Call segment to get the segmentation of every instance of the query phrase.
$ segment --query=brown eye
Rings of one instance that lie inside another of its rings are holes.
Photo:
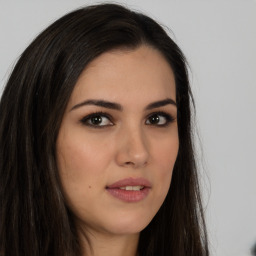
[[[91,117],[89,120],[91,124],[96,125],[100,125],[102,122],[102,117],[100,116],[94,116],[96,117]]]
[[[158,124],[159,123],[161,118],[159,117],[161,116],[154,114],[156,115],[152,115],[151,118],[150,116],[148,120],[150,124]]]
[[[151,115],[147,118],[146,123],[147,125],[162,126],[166,126],[174,120],[174,118],[168,114],[166,113],[162,113],[162,112],[160,113],[155,113]]]
[[[93,114],[92,114],[83,118],[81,121],[84,125],[100,128],[102,127],[109,126],[113,125],[113,123],[110,119],[110,118],[103,114],[97,113]]]

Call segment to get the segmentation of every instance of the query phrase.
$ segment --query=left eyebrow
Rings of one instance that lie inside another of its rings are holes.
[[[175,101],[170,98],[169,98],[159,101],[154,102],[149,104],[145,109],[145,110],[149,110],[160,107],[171,104],[172,105],[176,106],[177,108],[177,105]]]
[[[103,100],[95,100],[91,99],[80,103],[72,107],[70,111],[71,111],[80,107],[88,105],[93,105],[102,107],[106,108],[111,109],[122,111],[123,109],[123,108],[120,104]],[[150,110],[171,104],[177,107],[177,105],[175,101],[170,98],[168,98],[163,100],[162,100],[151,103],[145,107],[145,110]]]

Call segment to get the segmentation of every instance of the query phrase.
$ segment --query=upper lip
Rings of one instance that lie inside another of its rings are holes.
[[[151,185],[149,181],[146,179],[141,177],[139,178],[126,178],[113,183],[113,184],[107,186],[107,188],[118,188],[128,186],[136,186],[151,187]]]

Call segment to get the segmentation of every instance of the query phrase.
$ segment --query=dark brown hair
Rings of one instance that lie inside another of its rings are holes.
[[[159,255],[164,256],[170,255],[183,256],[208,256],[207,237],[200,195],[192,138],[191,115],[191,106],[192,98],[188,78],[186,61],[180,49],[157,22],[142,14],[137,13],[115,4],[101,4],[80,9],[66,15],[52,24],[35,39],[22,54],[11,75],[3,93],[0,104],[0,252],[7,256],[38,256],[49,255],[68,256],[81,255],[77,233],[73,221],[72,215],[66,206],[61,189],[56,162],[56,140],[65,108],[78,78],[81,73],[92,60],[101,54],[112,49],[123,48],[134,49],[144,44],[159,50],[170,65],[175,75],[178,113],[178,126],[180,146],[172,177],[172,183],[166,199],[159,211],[151,222],[141,233],[138,250],[140,255],[151,256]]]

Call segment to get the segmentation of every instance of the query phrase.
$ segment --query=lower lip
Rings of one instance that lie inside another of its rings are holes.
[[[137,191],[131,190],[125,190],[117,188],[107,188],[107,190],[110,194],[116,198],[126,202],[138,202],[142,200],[147,197],[148,193],[149,195],[150,188],[146,188],[146,187],[141,190]]]

